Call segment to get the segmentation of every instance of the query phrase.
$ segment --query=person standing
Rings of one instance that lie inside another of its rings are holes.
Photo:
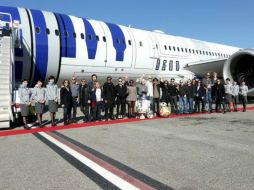
[[[239,102],[239,86],[236,81],[233,82],[232,91],[232,98],[234,110],[234,112],[235,112],[239,111],[237,109],[237,105]]]
[[[104,83],[103,90],[103,96],[105,104],[105,119],[108,120],[108,119],[115,120],[113,113],[113,111],[115,104],[115,87],[113,83],[112,82],[112,77],[110,76],[107,77],[107,81],[108,82]]]
[[[77,84],[77,80],[76,77],[72,77],[72,83],[70,87],[71,88],[72,98],[73,99],[72,102],[72,106],[73,112],[72,116],[72,120],[75,124],[77,121],[76,122],[77,109],[78,105],[79,93],[79,89],[80,87],[78,83]]]
[[[132,80],[129,81],[129,86],[127,88],[127,93],[128,95],[126,99],[128,104],[128,117],[131,118],[135,118],[135,103],[137,100],[137,88],[134,84],[134,81]]]
[[[80,109],[83,114],[84,114],[84,118],[83,121],[86,122],[90,122],[91,118],[90,119],[89,106],[90,102],[91,104],[90,97],[90,89],[88,85],[86,80],[82,79],[84,80],[81,80],[81,84],[79,92],[79,97]]]
[[[180,114],[186,114],[187,112],[187,89],[185,83],[184,85],[184,80],[180,80],[180,83],[178,93],[179,98],[180,110]]]
[[[200,103],[203,107],[203,101],[205,98],[205,90],[203,86],[201,81],[197,81],[197,85],[195,89],[195,98],[196,96],[195,100],[196,99],[194,108],[195,112],[201,113],[199,112],[203,110],[200,110]]]
[[[156,78],[154,78],[153,81],[153,110],[154,116],[158,116],[159,115],[159,111],[161,110],[159,110],[160,96],[160,87],[159,80]]]
[[[248,87],[245,83],[244,81],[242,82],[241,83],[241,84],[239,88],[240,102],[242,103],[243,107],[243,112],[247,111],[246,110],[247,99]]]
[[[226,84],[224,85],[225,91],[225,103],[228,111],[231,112],[232,98],[232,92],[233,88],[231,82],[230,84],[230,80],[228,77],[226,80]]]
[[[126,107],[126,101],[127,91],[127,87],[128,86],[124,85],[122,78],[119,78],[118,81],[118,85],[115,86],[115,90],[117,101],[116,99],[117,107],[117,118],[119,119],[123,119],[124,115],[125,117],[126,109],[125,111]],[[121,108],[121,110],[119,109]],[[119,111],[120,110],[120,113]]]
[[[24,125],[24,129],[30,129],[27,124],[27,117],[29,114],[29,109],[31,105],[32,94],[31,90],[27,87],[28,83],[28,80],[26,79],[24,79],[20,82],[22,83],[18,91],[19,93],[20,102],[21,114],[23,121]]]
[[[211,113],[212,113],[212,87],[214,83],[212,79],[211,78],[210,73],[207,73],[207,78],[203,79],[203,84],[205,88],[206,92],[206,100],[205,98],[207,105],[208,103],[208,112]]]
[[[221,80],[217,79],[217,80],[214,86],[215,103],[216,104],[215,109],[217,113],[220,109],[221,111],[221,104],[223,107],[223,113],[226,113],[225,104],[225,89],[223,84],[221,84]]]
[[[44,87],[43,89],[43,82],[42,80],[38,80],[36,85],[35,86],[33,90],[33,94],[32,95],[34,101],[35,99],[35,110],[37,117],[37,121],[40,128],[41,128],[45,127],[42,125],[42,115],[44,112],[45,105],[46,99],[46,91]]]
[[[147,92],[147,100],[151,101],[150,102],[150,110],[153,111],[153,85],[152,78],[153,77],[149,76],[147,82],[146,80]]]
[[[165,102],[167,105],[168,107],[169,99],[169,85],[167,80],[162,81],[164,80],[162,79],[161,78],[160,84],[161,90],[162,88],[161,102]]]
[[[50,113],[51,123],[52,126],[56,126],[55,119],[56,112],[58,111],[58,88],[56,84],[55,83],[55,78],[54,76],[50,76],[48,79],[48,84],[46,86],[46,95],[48,102],[48,108]]]
[[[171,110],[173,113],[178,114],[178,110],[177,99],[178,93],[177,86],[175,82],[175,79],[173,78],[171,78],[168,90],[169,92],[169,98],[171,106]]]
[[[193,81],[189,80],[187,82],[187,88],[186,86],[187,90],[187,101],[188,109],[188,113],[192,114],[193,112],[193,102],[195,95],[195,86],[191,84],[193,83],[190,83]]]
[[[68,80],[64,80],[63,83],[63,85],[60,91],[60,99],[61,105],[63,108],[64,125],[67,125],[71,123],[71,111],[73,104],[73,99],[71,90],[69,81]]]
[[[91,91],[91,105],[93,112],[92,112],[93,114],[92,121],[101,121],[102,117],[101,114],[103,107],[103,89],[102,91],[101,86],[99,82],[97,82],[96,81],[95,86],[93,91]]]

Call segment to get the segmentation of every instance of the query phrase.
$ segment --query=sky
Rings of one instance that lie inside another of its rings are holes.
[[[124,1],[118,0],[69,0],[71,1],[63,0],[0,0],[0,6],[9,6],[29,8],[56,12],[76,16],[109,22],[146,30],[160,30],[168,34],[212,42],[235,46],[242,48],[254,48],[254,0],[128,0]]]

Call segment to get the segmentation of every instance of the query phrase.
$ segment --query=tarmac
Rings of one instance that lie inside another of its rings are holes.
[[[0,164],[0,189],[8,190],[67,189],[80,190],[87,189],[91,190],[102,189],[169,189],[192,190],[201,189],[214,190],[223,189],[248,190],[254,188],[254,119],[253,115],[254,109],[253,105],[249,105],[250,109],[245,112],[217,113],[207,114],[179,115],[168,118],[156,118],[144,120],[135,119],[110,121],[106,122],[80,123],[68,126],[48,127],[41,129],[24,130],[20,128],[0,131],[0,153],[1,157]],[[61,117],[61,111],[57,117]]]

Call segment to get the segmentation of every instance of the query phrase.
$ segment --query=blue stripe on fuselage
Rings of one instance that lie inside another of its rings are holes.
[[[41,79],[44,81],[46,77],[48,61],[48,37],[46,33],[46,23],[45,18],[42,12],[43,11],[34,10],[30,10],[33,18],[34,26],[34,32],[35,30],[35,28],[38,27],[40,28],[40,33],[37,33],[35,32],[35,48],[36,52],[35,57],[35,63],[34,76],[32,84],[33,85],[38,81],[36,80]]]
[[[84,27],[85,25],[85,30],[86,42],[88,55],[88,59],[95,59],[96,54],[97,50],[98,41],[97,41],[95,32],[91,24],[88,20],[84,19],[83,18]]]
[[[106,23],[110,30],[112,38],[114,49],[115,47],[116,53],[116,61],[123,61],[124,59],[124,52],[126,48],[126,44],[124,43],[125,41],[125,37],[122,30],[121,29],[118,25],[109,23]]]
[[[76,37],[75,39],[73,35],[75,32],[74,27],[72,21],[68,15],[66,15],[55,13],[56,16],[59,24],[59,28],[61,36],[61,45],[62,45],[61,49],[61,53],[62,57],[64,57],[75,58],[76,56]],[[65,32],[69,33],[68,34],[68,36],[65,36]]]
[[[64,34],[65,28],[65,24],[64,26],[63,20],[60,14],[55,13],[57,20],[59,24],[59,29],[61,44],[61,53],[62,57],[67,57],[66,50],[66,42],[67,44],[66,39]]]

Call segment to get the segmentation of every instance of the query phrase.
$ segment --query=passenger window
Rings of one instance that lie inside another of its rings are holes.
[[[77,33],[73,32],[73,37],[76,38],[76,34]]]
[[[188,51],[186,47],[185,50],[186,54]]]
[[[131,40],[128,40],[128,44],[131,45]]]
[[[120,44],[120,39],[118,37],[116,40],[117,44]]]
[[[57,30],[55,30],[55,35],[58,36],[59,36],[59,31]]]
[[[92,40],[92,35],[90,33],[88,36],[89,41],[90,40]]]
[[[156,49],[158,49],[158,44],[156,44]]]
[[[184,50],[185,49],[181,48],[181,51],[184,52]]]
[[[106,38],[107,37],[103,36],[103,41],[106,42]]]
[[[194,49],[192,50],[193,54],[195,54],[195,50]]]
[[[198,54],[198,50],[196,50],[197,55]]]
[[[206,55],[208,55],[208,52],[206,50]]]
[[[169,46],[169,50],[171,51],[171,46]]]
[[[164,46],[165,50],[167,50],[167,46],[165,44]]]
[[[49,35],[50,33],[50,31],[47,27],[46,29],[46,34]]]
[[[96,35],[96,40],[99,41],[99,37],[100,36]]]
[[[166,69],[167,60],[163,60],[162,72],[163,71],[167,70]]]
[[[84,35],[85,34],[81,33],[81,39],[84,39]]]
[[[174,45],[173,48],[174,52],[176,50]]]
[[[189,49],[189,53],[191,53],[191,49]]]
[[[144,46],[143,45],[142,41],[140,41],[140,47]]]
[[[169,71],[173,71],[173,60],[170,60],[169,63]]]
[[[200,49],[199,54],[202,54],[202,51]]]
[[[180,50],[180,48],[178,46],[177,49],[178,53]]]
[[[35,30],[38,35],[40,32],[40,27],[36,27]]]
[[[179,71],[180,68],[179,61],[176,61],[176,71]]]
[[[160,66],[160,59],[157,59],[157,61],[156,65],[155,70],[159,70]]]

